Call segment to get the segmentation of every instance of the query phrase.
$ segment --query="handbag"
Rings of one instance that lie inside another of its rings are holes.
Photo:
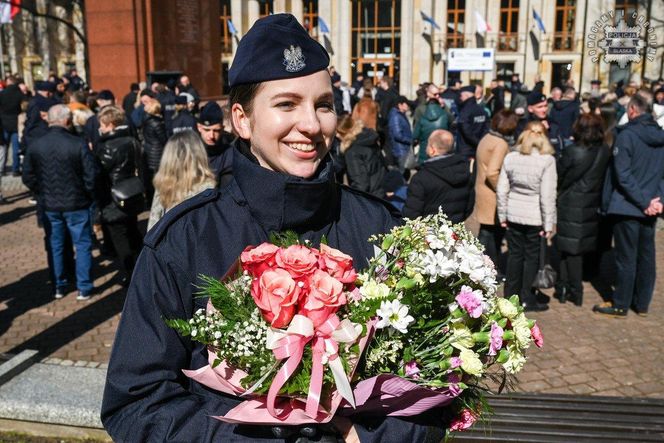
[[[415,169],[418,165],[413,148],[409,147],[405,156],[404,155],[403,164],[403,168],[404,170],[409,169]]]
[[[532,287],[539,289],[546,289],[554,287],[557,279],[557,273],[549,263],[547,257],[548,247],[546,237],[541,237],[539,263],[539,268],[532,284]]]
[[[139,177],[135,176],[116,182],[111,188],[111,196],[113,201],[117,206],[123,212],[129,215],[137,215],[145,210],[145,200],[143,183]]]

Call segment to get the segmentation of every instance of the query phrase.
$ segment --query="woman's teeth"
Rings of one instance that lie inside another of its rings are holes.
[[[289,146],[294,149],[305,152],[309,152],[314,150],[315,149],[315,145],[311,144],[297,143],[289,143]]]

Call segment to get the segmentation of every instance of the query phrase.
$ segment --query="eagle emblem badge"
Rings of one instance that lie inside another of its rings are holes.
[[[302,52],[301,48],[298,46],[289,45],[291,47],[284,50],[284,59],[283,63],[287,72],[292,72],[290,73],[298,72],[305,68],[305,57]]]

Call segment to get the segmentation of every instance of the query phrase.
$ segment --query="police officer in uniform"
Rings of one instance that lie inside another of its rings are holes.
[[[40,108],[47,107],[45,112],[51,106],[60,102],[52,98],[57,86],[54,83],[46,81],[37,81],[35,84],[36,95],[30,99],[26,112],[26,119],[21,143],[24,151],[27,149],[27,139],[31,137],[30,132],[38,126],[43,125],[44,121],[40,113]]]
[[[182,93],[175,98],[176,113],[172,122],[172,135],[187,130],[194,130],[196,127],[196,118],[191,114],[190,107],[193,107],[194,103],[194,97],[187,93]],[[192,97],[190,101],[188,97]]]
[[[105,427],[115,441],[196,442],[223,441],[284,441],[285,434],[260,426],[235,426],[210,417],[224,414],[239,403],[239,399],[214,392],[183,376],[182,369],[203,367],[209,363],[205,347],[177,334],[163,322],[169,318],[188,318],[208,301],[194,295],[200,274],[222,278],[246,246],[268,241],[270,233],[290,230],[317,246],[324,235],[330,245],[351,255],[361,268],[374,253],[367,237],[388,230],[398,222],[387,203],[335,183],[332,163],[328,152],[337,126],[333,95],[328,72],[329,55],[290,14],[274,14],[258,20],[240,42],[229,74],[232,121],[239,138],[233,148],[233,179],[221,189],[207,190],[170,210],[148,234],[129,289],[110,360],[101,415]],[[354,419],[354,425],[343,431],[365,442],[441,441],[443,430],[391,417],[367,420]],[[306,434],[310,436],[320,431],[306,427]]]
[[[523,131],[528,123],[532,121],[539,121],[547,128],[549,140],[556,151],[556,156],[559,156],[564,146],[559,125],[555,122],[548,119],[548,104],[546,96],[540,90],[533,90],[527,97],[527,116],[520,119],[515,132],[515,139],[517,139]]]
[[[477,102],[475,98],[475,85],[469,85],[461,88],[460,93],[459,117],[457,121],[458,136],[457,143],[457,152],[467,158],[474,158],[478,144],[481,139],[489,130],[488,117],[485,111]]]
[[[201,110],[196,127],[197,131],[201,137],[205,147],[208,157],[210,166],[214,173],[220,186],[225,185],[231,179],[233,159],[232,161],[233,150],[229,148],[232,141],[230,135],[225,133],[223,129],[223,113],[221,108],[216,102],[212,101],[207,103]]]

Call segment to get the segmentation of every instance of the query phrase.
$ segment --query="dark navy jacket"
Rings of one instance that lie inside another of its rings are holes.
[[[413,140],[413,136],[410,123],[405,115],[395,107],[390,110],[388,118],[388,131],[391,142],[392,149],[392,153],[395,157],[400,158],[406,155],[412,144]]]
[[[644,114],[625,124],[620,130],[614,144],[612,163],[608,171],[604,186],[602,201],[602,209],[604,213],[609,214],[647,218],[643,211],[649,206],[652,199],[658,197],[664,198],[664,132],[650,115]]]
[[[257,426],[243,427],[226,424],[210,417],[223,414],[238,404],[238,400],[212,391],[185,377],[180,370],[205,366],[208,362],[205,348],[178,334],[163,323],[165,318],[190,318],[197,309],[205,307],[207,300],[194,297],[199,274],[222,278],[245,247],[267,241],[270,232],[291,229],[317,246],[324,234],[331,245],[353,256],[357,267],[364,267],[373,250],[367,239],[371,234],[385,232],[398,222],[380,200],[369,198],[335,184],[329,156],[316,179],[308,181],[264,169],[234,149],[233,178],[224,188],[207,190],[170,210],[146,236],[144,248],[137,262],[117,333],[109,365],[101,415],[103,423],[114,441],[188,442],[233,441],[276,441],[267,428]],[[373,432],[360,425],[355,425],[362,440],[379,442],[424,441],[428,428],[393,418],[373,423]]]
[[[477,103],[473,97],[470,97],[460,105],[459,117],[457,121],[458,127],[457,152],[467,158],[475,156],[476,150],[480,140],[489,130],[488,116],[481,106]]]

